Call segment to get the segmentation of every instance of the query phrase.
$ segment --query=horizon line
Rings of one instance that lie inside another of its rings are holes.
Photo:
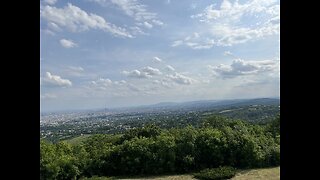
[[[173,103],[177,104],[200,101],[218,101],[237,100],[243,100],[262,99],[279,99],[280,101],[280,96],[278,97],[265,97],[247,98],[234,98],[216,99],[204,99],[185,101],[161,101],[156,103],[148,104],[137,105],[127,106],[109,107],[110,108],[104,107],[91,108],[83,109],[73,109],[57,110],[53,110],[41,111],[41,107],[40,110],[40,115],[43,113],[58,113],[67,112],[92,111],[107,109],[112,109],[114,110],[119,109],[134,108],[151,106],[156,105],[163,103]]]

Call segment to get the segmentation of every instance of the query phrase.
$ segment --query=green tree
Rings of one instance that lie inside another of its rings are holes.
[[[56,160],[55,146],[52,144],[46,141],[41,139],[40,142],[40,179],[44,179],[42,180],[49,179],[54,179],[57,177],[60,170],[60,168],[57,163]]]
[[[267,132],[270,132],[273,136],[274,137],[280,136],[280,114],[279,114],[269,123],[268,123],[266,128]]]
[[[197,136],[198,132],[195,128],[191,126],[187,126],[186,128],[174,130],[177,132],[172,132],[175,138],[175,142],[176,144],[175,148],[176,154],[176,165],[175,165],[178,172],[187,172],[195,168],[195,159],[194,161],[195,155],[195,143]]]
[[[204,128],[199,130],[199,134],[196,140],[195,141],[195,150],[196,148],[195,158],[197,166],[201,168],[210,167],[217,167],[224,164],[225,159],[224,158],[224,153],[226,145],[226,139],[223,135],[223,134],[220,130],[211,128]]]

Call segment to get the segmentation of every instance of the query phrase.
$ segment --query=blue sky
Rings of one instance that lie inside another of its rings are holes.
[[[207,99],[221,99],[271,97],[279,97],[280,61],[280,6],[279,1],[269,0],[186,0],[182,1],[174,0],[59,0],[42,0],[40,4],[40,59],[41,111],[51,111],[131,106],[170,101],[174,102]]]

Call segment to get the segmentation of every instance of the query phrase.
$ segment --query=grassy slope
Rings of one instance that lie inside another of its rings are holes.
[[[257,179],[268,180],[279,180],[280,178],[280,167],[276,167],[272,168],[256,169],[240,171],[232,180],[253,180]]]
[[[240,170],[235,177],[232,178],[232,180],[276,180],[280,180],[280,167],[275,167],[271,168],[254,169],[248,170]],[[149,179],[158,180],[194,180],[193,176],[191,175],[170,175],[166,176],[156,176],[152,177],[136,178],[128,179],[130,178],[122,179],[123,180],[145,180]]]
[[[91,135],[87,134],[83,134],[85,135],[80,136],[70,139],[64,140],[64,142],[66,142],[70,144],[74,145],[78,144],[84,140]]]

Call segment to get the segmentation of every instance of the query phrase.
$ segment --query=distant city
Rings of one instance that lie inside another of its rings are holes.
[[[196,101],[180,103],[161,103],[153,105],[127,108],[121,108],[93,110],[75,112],[45,113],[41,114],[40,119],[40,133],[41,137],[54,141],[73,137],[86,134],[94,134],[98,133],[109,134],[118,133],[132,128],[141,127],[149,123],[154,123],[163,128],[181,127],[189,125],[197,125],[201,119],[214,114],[223,115],[232,118],[242,119],[249,122],[260,123],[267,121],[279,113],[280,107],[280,99],[272,98],[262,98],[258,99],[247,99],[227,100],[215,101],[211,100],[203,101]]]

